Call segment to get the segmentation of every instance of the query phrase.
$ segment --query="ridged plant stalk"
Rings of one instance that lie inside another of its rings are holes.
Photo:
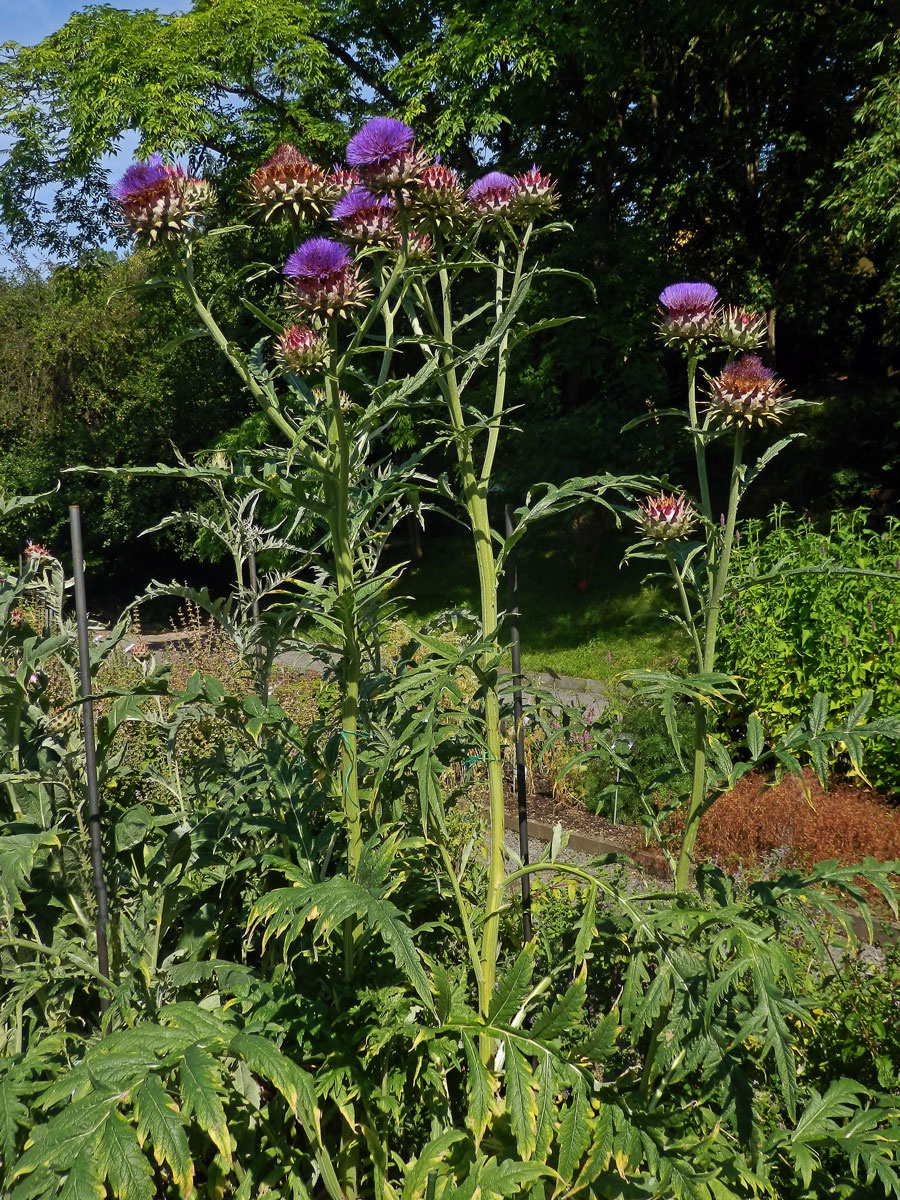
[[[729,572],[743,475],[743,452],[746,434],[741,424],[736,427],[727,508],[720,534],[712,521],[706,459],[705,431],[698,422],[695,390],[698,356],[690,355],[687,364],[690,428],[694,442],[702,509],[708,533],[706,560],[705,595],[700,594],[694,605],[686,587],[685,573],[677,560],[670,543],[665,543],[666,556],[675,582],[686,625],[692,635],[692,646],[697,672],[703,676],[714,673],[719,616]],[[692,859],[701,819],[709,804],[706,792],[708,749],[708,705],[698,697],[693,703],[694,721],[692,780],[683,834],[675,866],[675,885],[677,890],[685,890],[689,885]]]
[[[346,820],[348,840],[348,873],[352,879],[356,874],[362,847],[362,834],[357,765],[358,714],[360,675],[360,648],[354,596],[354,566],[349,524],[350,456],[349,440],[341,407],[337,321],[333,316],[329,322],[329,363],[325,378],[327,413],[329,471],[326,476],[328,517],[331,535],[337,592],[343,630],[343,657],[341,711],[341,755],[340,798]]]
[[[468,425],[462,403],[460,383],[454,360],[454,325],[451,272],[443,262],[438,272],[441,311],[435,312],[424,289],[419,295],[434,333],[441,339],[441,388],[448,410],[456,451],[462,496],[473,537],[478,575],[482,634],[487,641],[495,637],[498,630],[498,574],[488,502],[489,486],[505,408],[509,350],[508,332],[503,334],[497,344],[493,403],[487,427],[487,444],[479,464],[476,458],[475,438],[481,430]],[[479,957],[478,988],[481,1013],[486,1016],[493,995],[499,944],[499,921],[505,893],[506,873],[504,859],[505,810],[501,754],[500,711],[496,669],[483,660],[481,666],[484,707],[484,752],[489,798],[488,876]],[[498,246],[495,269],[494,304],[496,321],[501,322],[507,307],[519,290],[531,229],[530,223],[519,243],[516,264],[509,280],[505,264],[507,249],[502,238]]]
[[[354,570],[349,517],[350,489],[350,445],[340,402],[340,375],[353,350],[384,307],[401,274],[401,266],[398,260],[349,347],[341,356],[338,346],[338,322],[332,317],[328,323],[329,355],[325,381],[328,451],[326,460],[322,464],[337,591],[343,629],[343,658],[340,741],[340,779],[334,782],[346,822],[348,846],[348,873],[353,878],[358,867],[362,844],[362,832],[357,761],[360,649],[354,599]],[[275,427],[294,444],[298,428],[254,378],[242,356],[235,350],[198,294],[194,280],[189,242],[185,243],[183,258],[173,246],[171,256],[177,276],[201,323]]]

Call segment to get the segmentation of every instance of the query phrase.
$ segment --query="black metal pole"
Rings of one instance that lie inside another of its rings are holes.
[[[79,505],[70,505],[69,510],[72,550],[82,708],[85,743],[85,765],[89,812],[89,829],[92,865],[97,905],[97,921],[96,925],[98,970],[104,978],[109,979],[109,963],[107,934],[108,900],[103,867],[93,705],[90,698],[92,690],[81,521]],[[106,1011],[110,999],[104,989],[100,999],[102,1012]]]
[[[522,689],[516,561],[514,548],[507,557],[506,568],[508,579],[510,611],[509,615],[512,659],[515,748],[516,788],[518,813],[520,858],[524,866],[529,863],[529,845]],[[523,939],[525,943],[531,942],[532,935],[531,898],[530,875],[526,873],[521,880],[523,924]],[[508,503],[505,507],[505,527],[507,539],[513,533],[512,510]]]

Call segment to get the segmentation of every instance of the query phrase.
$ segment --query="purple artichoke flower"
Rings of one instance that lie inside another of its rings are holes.
[[[394,161],[413,146],[415,135],[413,129],[398,119],[384,117],[374,117],[352,137],[346,148],[346,161],[353,167],[382,167]]]
[[[710,390],[710,402],[714,415],[722,424],[739,423],[751,425],[769,420],[780,422],[784,403],[783,383],[772,370],[766,367],[757,355],[745,354],[725,366],[716,378],[707,377]]]
[[[178,237],[191,230],[214,199],[212,189],[206,180],[185,175],[182,167],[164,165],[159,155],[153,155],[148,161],[131,165],[109,194],[128,225],[138,238],[144,238],[151,243],[162,238]]]
[[[397,240],[394,219],[396,208],[395,202],[388,196],[375,196],[364,187],[355,187],[334,205],[330,216],[340,224],[341,233],[350,240],[373,244],[385,244]]]
[[[296,216],[312,220],[323,216],[338,193],[325,171],[289,143],[281,143],[275,151],[250,177],[244,185],[244,196],[248,207],[262,214],[264,221],[292,212]]]
[[[415,134],[412,128],[397,119],[385,117],[374,117],[351,138],[346,149],[346,162],[355,169],[366,187],[375,192],[390,192],[416,179],[427,161],[426,157],[415,145]]]
[[[283,269],[290,282],[289,299],[304,310],[327,315],[343,315],[347,309],[362,304],[368,292],[365,285],[359,278],[346,247],[331,239],[320,237],[310,239],[299,246],[288,259]]]
[[[505,173],[493,171],[474,182],[469,188],[466,195],[470,205],[479,217],[503,215],[509,215],[516,189],[515,179]]]
[[[719,315],[718,293],[711,284],[699,282],[684,282],[671,285],[664,289],[659,297],[661,312],[660,330],[666,344],[686,343],[690,345],[707,339],[715,329]]]

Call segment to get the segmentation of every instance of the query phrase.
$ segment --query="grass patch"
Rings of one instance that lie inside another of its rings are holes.
[[[670,663],[674,657],[684,658],[688,650],[687,639],[674,624],[657,616],[658,609],[672,603],[657,585],[642,585],[641,566],[619,567],[626,540],[618,536],[603,537],[597,545],[589,573],[584,570],[583,557],[566,527],[547,526],[524,538],[518,553],[519,602],[523,665],[528,671],[549,670],[561,674],[603,679],[623,671]],[[407,619],[413,624],[423,624],[444,610],[456,608],[478,611],[477,574],[471,536],[463,533],[427,537],[423,562],[408,566],[397,590],[410,598]],[[500,606],[507,607],[506,579],[501,583]]]

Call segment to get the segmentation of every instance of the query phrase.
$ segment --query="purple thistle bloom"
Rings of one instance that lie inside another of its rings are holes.
[[[150,188],[168,181],[170,173],[163,163],[159,154],[153,154],[149,160],[134,164],[127,169],[119,182],[110,189],[110,195],[115,199],[126,202],[134,199]]]
[[[283,271],[293,285],[289,297],[299,308],[308,312],[329,315],[343,315],[347,309],[361,304],[368,294],[366,285],[360,280],[346,248],[332,239],[318,237],[306,241],[294,251],[285,264]]]
[[[659,295],[659,304],[671,314],[687,314],[700,315],[709,311],[718,301],[718,290],[711,284],[700,282],[682,282],[667,286]]]
[[[350,257],[346,248],[332,239],[319,237],[310,239],[303,243],[290,255],[283,269],[283,273],[291,278],[324,284],[330,282],[350,266]]]
[[[690,344],[706,339],[715,331],[720,311],[717,290],[711,284],[700,282],[682,282],[667,286],[659,295],[659,301],[662,311],[660,330],[667,345],[681,342]]]
[[[379,208],[392,210],[396,207],[393,199],[387,196],[377,197],[364,188],[356,187],[334,205],[331,215],[334,220],[345,220]]]
[[[362,167],[382,167],[392,164],[403,154],[411,149],[415,135],[413,129],[397,119],[385,117],[375,117],[365,124],[351,139],[346,148],[346,160],[351,166]]]
[[[488,197],[489,193],[504,192],[511,194],[514,187],[514,181],[512,177],[502,172],[493,171],[474,182],[468,190],[467,195],[470,201],[476,203]]]
[[[334,205],[331,215],[332,219],[340,222],[342,234],[348,238],[361,243],[388,244],[396,240],[396,231],[394,225],[395,202],[388,196],[376,197],[365,188],[355,187]]]
[[[205,179],[187,176],[181,166],[165,166],[159,155],[155,153],[148,161],[135,164],[128,168],[120,181],[111,188],[110,194],[126,223],[139,238],[143,237],[151,243],[162,237],[169,238],[182,236],[191,230],[214,200],[212,189]]]

